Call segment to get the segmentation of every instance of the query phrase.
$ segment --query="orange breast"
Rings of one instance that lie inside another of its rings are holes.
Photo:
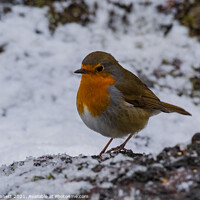
[[[89,73],[87,74],[83,74],[82,76],[80,85],[77,96],[77,107],[79,111],[80,114],[83,114],[85,105],[89,111],[91,115],[95,117],[100,115],[102,111],[106,112],[106,110],[107,106],[111,105],[110,96],[107,88],[111,85],[114,84],[115,80],[111,75],[105,73],[97,74],[93,73]]]

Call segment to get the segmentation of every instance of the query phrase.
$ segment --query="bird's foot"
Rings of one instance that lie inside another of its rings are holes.
[[[122,150],[126,152],[132,151],[130,150],[129,150],[124,147],[126,145],[122,145],[118,146],[114,148],[112,148],[105,153],[118,152],[120,152]]]

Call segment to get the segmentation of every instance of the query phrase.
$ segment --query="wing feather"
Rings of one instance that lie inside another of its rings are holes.
[[[115,84],[115,87],[120,90],[120,91],[123,95],[124,100],[136,107],[145,108],[143,109],[158,110],[164,112],[169,112],[164,106],[161,102],[159,98],[142,82],[139,78],[130,72],[126,70],[124,73],[125,77],[124,81],[120,82],[120,81]]]

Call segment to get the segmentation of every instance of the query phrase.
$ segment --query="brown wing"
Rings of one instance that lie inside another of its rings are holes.
[[[120,81],[115,84],[116,88],[118,88],[122,93],[125,101],[126,101],[131,104],[132,104],[136,107],[145,108],[143,109],[158,110],[164,112],[169,112],[164,106],[159,99],[143,82],[136,76],[130,72],[126,70],[125,69],[123,76],[127,78],[123,78],[123,82],[120,82]]]

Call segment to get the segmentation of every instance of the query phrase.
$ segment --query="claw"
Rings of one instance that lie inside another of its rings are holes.
[[[113,151],[117,151],[124,150],[125,152],[130,151],[132,150],[128,150],[124,148],[126,144],[133,135],[133,133],[131,133],[127,139],[126,139],[124,143],[119,146],[118,146],[107,151],[106,153],[109,153]],[[101,156],[106,150],[110,143],[112,142],[113,138],[111,138],[107,144],[101,152],[100,151],[99,157],[101,157]]]
[[[118,146],[114,148],[112,148],[105,153],[110,153],[114,151],[117,152],[122,150],[126,151],[130,151],[125,148],[124,149],[124,145],[119,145],[121,146]]]

